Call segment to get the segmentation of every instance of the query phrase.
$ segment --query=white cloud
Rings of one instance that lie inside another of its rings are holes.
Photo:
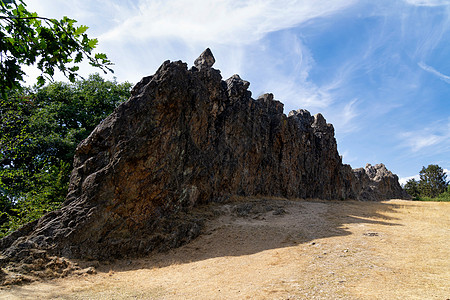
[[[435,145],[440,142],[444,140],[446,137],[444,136],[440,136],[432,134],[428,135],[427,136],[426,133],[423,133],[408,132],[402,134],[403,138],[406,140],[407,144],[411,147],[412,151],[416,152],[425,148]]]
[[[341,115],[340,124],[339,124],[342,128],[341,132],[352,131],[354,130],[353,126],[350,126],[350,123],[358,114],[356,110],[356,105],[358,101],[357,99],[353,99],[353,100],[345,104],[344,108]]]
[[[261,43],[268,33],[290,28],[319,17],[324,17],[342,10],[357,2],[357,0],[265,0],[251,1],[219,0],[215,1],[203,0],[194,1],[186,0],[139,0],[135,1],[103,0],[69,0],[65,1],[42,0],[29,3],[29,8],[43,15],[54,17],[67,15],[78,20],[80,24],[86,24],[91,27],[88,34],[99,39],[98,51],[107,53],[109,58],[115,63],[114,69],[119,81],[126,80],[137,82],[142,77],[153,73],[164,60],[181,60],[190,63],[207,47],[211,48],[217,60],[215,67],[221,70],[224,77],[245,73],[244,67],[249,68],[245,58],[256,47],[262,47]],[[293,81],[285,80],[283,85],[278,88],[279,94],[284,102],[286,96],[304,97],[306,103],[316,104],[320,107],[326,106],[329,101],[326,88],[318,87],[307,81],[308,73],[308,49],[301,44],[293,46],[301,49],[291,49],[304,56],[299,73]],[[90,68],[81,68],[80,73],[86,75],[97,70]],[[299,83],[306,83],[305,87],[299,88]],[[293,45],[284,45],[285,49]]]
[[[255,97],[262,93],[269,92],[273,93],[275,97],[285,104],[285,113],[300,108],[307,109],[314,113],[318,110],[322,111],[334,102],[331,92],[340,85],[338,82],[332,81],[319,86],[309,78],[310,71],[314,68],[315,62],[310,50],[303,43],[299,36],[290,32],[283,32],[281,38],[275,41],[269,41],[265,39],[260,42],[257,50],[250,50],[251,53],[244,57],[247,73],[251,78],[244,78],[252,81],[251,90],[255,93]],[[264,43],[274,43],[278,47],[265,47]]]
[[[277,99],[279,99],[286,104],[286,109],[290,111],[293,109],[304,108],[312,111],[324,109],[333,103],[333,98],[330,93],[330,88],[327,86],[320,87],[311,82],[305,81],[297,81],[293,79],[279,77],[267,82],[266,85],[275,94]]]
[[[260,62],[255,67],[261,72],[262,65],[268,65],[264,51],[257,52],[253,49],[263,47],[268,33],[292,27],[318,17],[323,17],[339,11],[356,2],[356,0],[309,1],[305,0],[270,0],[248,1],[223,0],[215,1],[201,0],[197,1],[179,0],[166,1],[156,0],[142,0],[134,7],[127,5],[117,6],[116,24],[99,36],[100,49],[108,53],[112,60],[117,63],[117,75],[132,81],[137,81],[143,76],[153,73],[164,59],[183,60],[190,64],[206,47],[210,47],[216,58],[215,68],[221,69],[224,79],[238,72],[242,77],[251,67],[247,60],[250,52],[262,56],[251,58]],[[283,102],[293,96],[304,96],[306,103],[326,103],[321,95],[315,94],[315,86],[309,86],[305,79],[308,75],[308,49],[301,44],[285,44],[282,51],[298,52],[302,68],[295,68],[301,72],[294,75],[295,79],[290,76],[275,90],[267,89],[280,97]],[[276,76],[276,65],[268,66],[271,70],[270,77]],[[142,58],[133,69],[129,67],[136,63],[136,57]],[[299,82],[307,84],[299,89]],[[247,79],[254,83],[255,77]]]
[[[304,0],[293,1],[287,0],[238,1],[232,0],[208,1],[204,0],[200,1],[178,0],[167,1],[149,0],[141,0],[136,8],[125,5],[119,6],[120,11],[117,15],[123,15],[127,17],[117,21],[117,25],[102,35],[101,40],[151,40],[157,38],[170,38],[183,40],[193,43],[227,44],[229,45],[250,44],[260,39],[267,33],[294,26],[317,17],[324,16],[340,10],[355,2],[355,0],[310,1]]]
[[[405,0],[406,3],[417,6],[428,6],[432,7],[435,6],[439,6],[450,5],[450,0]]]
[[[403,141],[405,146],[410,148],[412,152],[418,152],[426,149],[428,150],[432,150],[433,153],[437,153],[450,150],[450,119],[446,120],[439,120],[433,123],[432,126],[421,129],[422,130],[404,132],[399,134],[399,136]]]
[[[420,180],[420,176],[418,173],[417,175],[406,177],[401,178],[399,179],[399,183],[402,185],[406,184],[407,181],[411,179],[414,179],[418,181]],[[447,176],[447,180],[450,178],[448,178],[450,175],[450,170],[446,169],[443,169],[444,172]]]
[[[448,83],[450,83],[450,76],[445,75],[441,73],[432,67],[427,65],[423,62],[419,62],[418,64],[420,68],[426,71],[439,77],[439,79],[440,79]]]
[[[402,185],[407,184],[405,183],[411,179],[419,180],[420,178],[420,176],[419,175],[416,175],[407,177],[399,178],[399,183]]]

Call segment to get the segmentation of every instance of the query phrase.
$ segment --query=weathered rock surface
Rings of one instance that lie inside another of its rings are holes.
[[[246,196],[257,195],[300,198],[341,199],[374,199],[403,197],[398,178],[381,165],[353,171],[349,165],[343,165],[337,149],[333,126],[320,114],[313,116],[305,110],[292,111],[287,117],[283,112],[283,104],[275,100],[272,94],[265,94],[254,101],[248,89],[250,83],[235,75],[223,82],[220,72],[212,67],[215,60],[208,48],[195,62],[195,67],[189,70],[184,62],[164,62],[153,76],[145,77],[133,88],[131,98],[120,106],[91,133],[77,148],[66,202],[60,210],[48,214],[39,220],[29,224],[0,241],[4,261],[14,260],[21,251],[25,254],[32,249],[43,249],[54,255],[77,258],[107,259],[132,255],[144,255],[154,250],[176,247],[196,237],[201,232],[202,218],[192,212],[197,205],[215,201],[223,201],[234,195]]]
[[[408,199],[411,197],[400,187],[398,180],[398,176],[394,174],[386,168],[384,164],[377,164],[374,166],[367,164],[365,168],[360,168],[353,170],[355,176],[361,185],[358,197],[359,200],[370,200],[374,201],[382,199],[391,199],[395,198]]]
[[[194,62],[194,66],[199,69],[205,69],[210,68],[214,65],[215,61],[215,59],[210,49],[208,47]]]

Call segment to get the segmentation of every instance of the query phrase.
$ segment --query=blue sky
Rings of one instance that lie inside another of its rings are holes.
[[[236,73],[251,83],[250,88],[254,97],[270,91],[276,98],[285,104],[285,113],[300,108],[308,109],[313,115],[320,111],[335,128],[338,148],[344,162],[355,168],[382,162],[392,171],[404,179],[418,174],[423,165],[436,164],[450,171],[450,0],[386,0],[368,1],[346,0],[285,0],[260,0],[256,1],[222,0],[213,1],[199,0],[41,0],[28,2],[28,9],[43,16],[59,18],[66,15],[89,27],[88,34],[99,39],[98,51],[106,53],[115,64],[114,69],[118,81],[138,82],[142,77],[153,74],[164,60],[183,60],[190,65],[205,48],[210,47],[216,59],[214,67],[220,69],[224,79]],[[97,71],[86,66],[80,71],[85,75]],[[36,77],[35,71],[28,69],[31,78]]]

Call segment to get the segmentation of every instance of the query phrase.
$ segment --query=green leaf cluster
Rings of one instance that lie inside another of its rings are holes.
[[[76,21],[65,16],[60,20],[38,16],[36,13],[30,12],[26,9],[26,5],[23,0],[0,0],[0,85],[2,97],[6,97],[8,91],[19,88],[25,74],[22,69],[23,65],[35,65],[41,72],[37,79],[38,85],[43,86],[46,80],[52,81],[56,69],[61,71],[71,82],[75,82],[79,68],[77,65],[84,59],[88,60],[91,65],[99,68],[105,72],[109,71],[113,72],[111,68],[112,63],[104,53],[92,53],[98,43],[98,39],[90,39],[86,33],[88,27],[83,25],[76,27]]]
[[[20,92],[9,92],[8,97],[0,99],[0,222],[4,235],[29,221],[39,218],[44,213],[55,209],[63,202],[67,192],[70,173],[72,169],[73,157],[78,143],[88,136],[93,129],[114,110],[117,106],[128,98],[131,90],[131,84],[104,80],[100,75],[95,74],[86,79],[78,80],[72,83],[55,82],[43,87],[39,87],[24,89]]]
[[[435,197],[421,196],[417,197],[416,200],[425,201],[429,201],[446,202],[450,202],[450,185],[449,185],[446,190],[446,191],[440,194]]]
[[[444,171],[441,167],[437,165],[431,164],[427,168],[423,167],[419,174],[420,176],[420,180],[411,179],[405,184],[404,188],[407,193],[412,196],[414,200],[433,201],[450,201],[450,189],[449,182],[446,181],[447,176]]]

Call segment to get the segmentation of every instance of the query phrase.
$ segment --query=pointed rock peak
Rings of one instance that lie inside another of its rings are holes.
[[[314,119],[314,117],[312,117],[309,111],[305,109],[299,109],[297,110],[293,110],[289,112],[288,117],[295,116],[298,118],[307,119],[312,123]]]
[[[241,78],[238,74],[235,74],[226,80],[227,85],[230,87],[230,86],[234,86],[236,85],[241,86],[246,90],[250,86],[250,82],[247,81],[242,79]]]
[[[381,180],[383,178],[390,176],[394,176],[394,174],[386,168],[384,164],[381,163],[374,166],[370,164],[366,164],[365,168],[364,168],[366,173],[369,177],[371,179],[377,181]]]
[[[317,128],[320,129],[328,127],[325,119],[321,113],[316,113],[318,114],[314,115],[314,124],[313,122],[312,126]]]
[[[202,69],[206,69],[210,68],[214,65],[215,61],[215,59],[210,49],[208,47],[194,62],[194,66],[200,70]]]
[[[296,119],[297,119],[298,123],[300,129],[304,130],[308,130],[306,129],[313,124],[314,120],[315,120],[313,116],[311,116],[310,112],[304,109],[299,109],[297,110],[293,110],[289,113],[288,117],[292,117]]]
[[[268,102],[273,101],[274,97],[275,96],[271,93],[266,93],[258,97],[258,100],[263,100],[264,102]]]
[[[245,96],[251,97],[251,92],[246,90],[249,88],[250,82],[241,79],[239,75],[238,74],[234,74],[229,78],[225,81],[227,85],[227,90],[229,97],[230,97],[234,98],[246,95]]]

